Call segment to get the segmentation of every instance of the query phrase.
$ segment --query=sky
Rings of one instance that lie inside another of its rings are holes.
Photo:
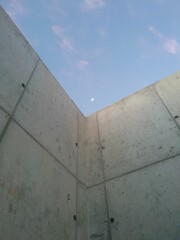
[[[34,49],[48,68],[78,107],[86,116],[107,106],[135,92],[180,70],[180,0],[61,0],[0,0],[0,3],[8,13]]]

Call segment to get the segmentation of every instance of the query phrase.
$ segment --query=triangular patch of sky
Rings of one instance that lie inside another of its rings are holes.
[[[136,1],[132,0],[53,0],[41,0],[37,1],[27,0],[0,0],[1,4],[11,17],[44,62],[69,95],[84,114],[88,115],[129,95],[179,70],[180,56],[180,15],[179,11],[180,7],[180,1],[176,0],[151,0],[147,1],[141,0]]]

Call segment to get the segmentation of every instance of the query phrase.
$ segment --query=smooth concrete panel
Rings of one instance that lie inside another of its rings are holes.
[[[108,226],[107,211],[106,207],[105,194],[104,187],[102,184],[88,189],[88,207],[89,227],[89,231],[88,229],[89,236],[89,240],[93,239],[100,240],[110,240],[109,237]]]
[[[35,71],[23,97],[15,114],[15,119],[36,139],[63,164],[67,168],[75,174],[76,174],[77,152],[77,113],[78,109],[76,107],[55,79],[41,61],[37,67],[36,71]]]
[[[80,184],[78,186],[78,193],[77,216],[77,240],[84,240],[88,239],[88,214],[87,210],[88,204],[87,192],[87,188]]]
[[[67,240],[71,240],[75,239],[75,227],[76,223],[73,218],[73,216],[76,212],[76,199],[75,194],[76,184],[76,180],[54,159],[15,123],[12,122],[2,141],[0,147],[0,231],[0,239],[3,240],[13,239],[24,240],[41,240],[57,240],[62,239]]]
[[[0,136],[1,138],[1,134],[9,118],[8,114],[6,114],[1,108],[0,110]]]
[[[87,168],[86,153],[87,141],[86,136],[86,132],[87,120],[79,111],[78,116],[78,179],[84,183],[86,186],[87,184]]]
[[[101,144],[104,150],[102,150],[106,179],[118,176],[133,170],[163,159],[173,156],[180,153],[180,132],[175,123],[155,92],[151,86],[125,99],[103,110],[98,113],[99,124]]]
[[[25,39],[12,21],[2,8],[0,5],[0,104],[7,112],[12,113],[14,108],[24,89],[21,83],[26,84],[37,62],[38,58],[34,51]]]
[[[164,103],[173,116],[175,120],[179,125],[180,127],[180,72],[177,72],[177,73],[168,77],[163,80],[159,81],[156,85],[155,83],[155,87],[158,93],[162,99]]]
[[[180,173],[180,157],[178,156],[167,161],[156,164],[152,166],[111,181],[107,183],[107,192],[110,216],[114,218],[114,223],[111,223],[111,231],[113,240],[125,239],[132,240],[173,240],[180,239]]]
[[[102,162],[101,150],[98,133],[98,129],[97,125],[96,114],[94,114],[87,118],[87,125],[86,130],[87,128],[86,135],[87,139],[86,154],[88,177],[88,186],[92,186],[92,185],[100,183],[103,181]]]

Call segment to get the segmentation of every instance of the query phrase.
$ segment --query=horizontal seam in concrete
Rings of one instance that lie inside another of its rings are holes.
[[[163,162],[170,160],[173,158],[178,157],[176,156],[180,156],[180,153],[177,154],[169,157],[155,162],[144,166],[130,171],[122,174],[123,175],[121,175],[114,177],[108,179],[103,182],[100,182],[96,184],[89,186],[87,186],[87,190],[88,189],[104,184],[105,184],[109,182],[125,176],[135,172],[137,172],[144,169],[160,163]]]
[[[73,173],[60,162],[54,155],[50,152],[40,143],[23,127],[13,118],[12,119],[13,121],[26,132],[26,134],[30,137],[40,146],[56,161],[58,163],[71,175],[81,184],[85,187],[87,188],[87,187],[82,181],[78,179],[74,173]]]
[[[159,98],[161,102],[169,114],[172,118],[175,124],[180,131],[180,126],[174,118],[174,117],[168,108],[159,94],[155,87],[155,84],[154,86],[154,90]]]

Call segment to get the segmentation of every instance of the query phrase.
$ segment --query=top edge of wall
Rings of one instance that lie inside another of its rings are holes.
[[[180,70],[168,76],[163,78],[164,79],[159,80],[156,82],[150,85],[138,90],[135,92],[113,103],[108,105],[101,109],[96,111],[93,113],[89,115],[86,115],[82,113],[82,112],[72,99],[61,85],[57,80],[53,74],[49,69],[42,59],[41,59],[37,53],[28,41],[20,30],[11,18],[6,11],[2,6],[0,3],[0,10],[1,14],[4,14],[5,16],[11,24],[20,35],[25,41],[26,43],[37,56],[43,64],[49,73],[53,76],[54,80],[58,83],[58,85],[64,92],[70,100],[72,103],[77,109],[79,113],[80,114],[85,118],[87,118],[91,116],[107,109],[108,109],[114,105],[116,105],[130,97],[137,94],[138,93],[157,84],[157,83],[170,77],[172,77],[178,74],[180,74]]]
[[[47,65],[44,62],[39,56],[35,50],[28,41],[18,27],[8,14],[4,8],[3,8],[1,4],[0,5],[0,14],[3,14],[5,17],[9,22],[14,29],[14,30],[18,32],[18,33],[23,39],[28,46],[34,53],[39,59],[45,67],[47,71],[51,74],[54,79],[58,84],[58,85],[64,92],[70,100],[72,103],[77,109],[79,113],[80,114],[84,117],[86,117],[78,107],[72,99],[61,85],[54,75],[53,74],[49,69]]]
[[[131,97],[140,93],[140,92],[145,90],[149,88],[153,88],[154,86],[160,82],[170,78],[172,78],[178,75],[179,74],[180,76],[180,70],[177,71],[161,79],[156,81],[156,82],[145,87],[140,89],[129,95],[120,99],[117,101],[113,103],[108,105],[101,109],[96,111],[93,113],[87,116],[86,117],[88,118],[96,114],[97,114],[102,111],[106,111],[107,110],[113,106],[117,105],[121,102],[126,100]]]

